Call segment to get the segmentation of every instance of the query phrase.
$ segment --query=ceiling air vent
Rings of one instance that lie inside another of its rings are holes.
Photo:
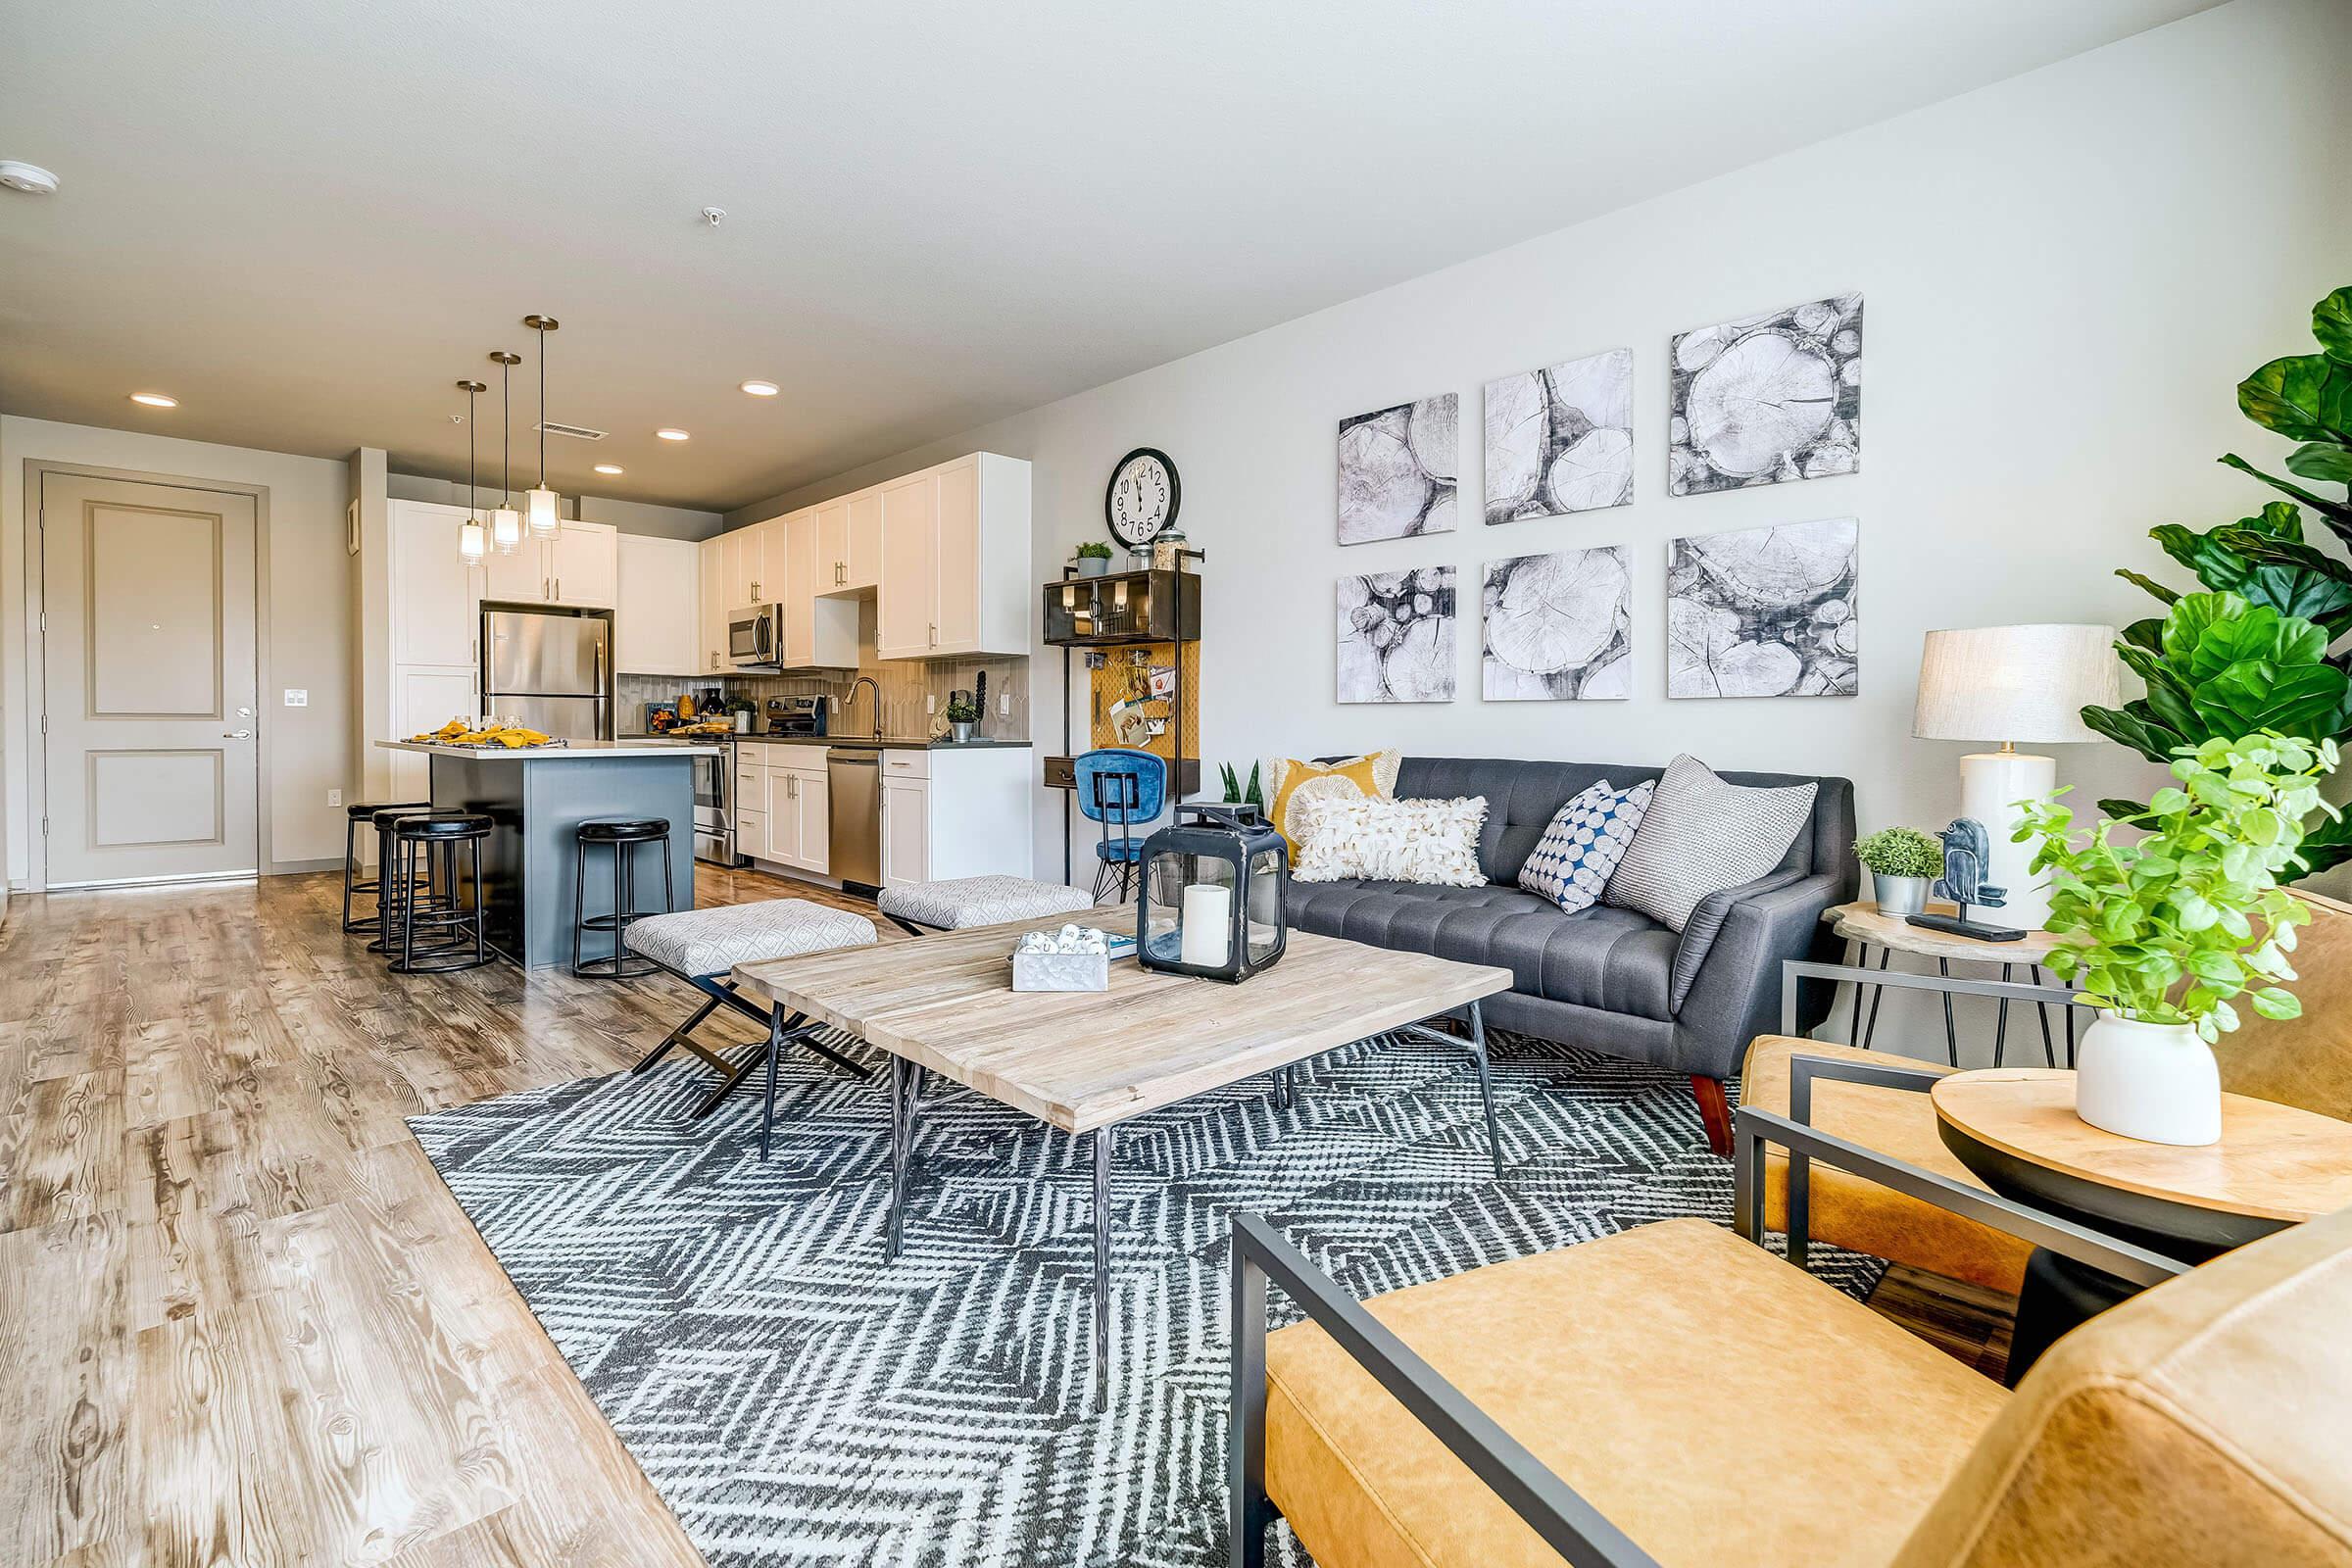
[[[607,438],[609,432],[588,427],[542,420],[534,428],[549,434],[590,441],[601,441]]]

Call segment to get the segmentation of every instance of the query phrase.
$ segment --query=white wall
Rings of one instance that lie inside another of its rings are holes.
[[[244,449],[143,433],[0,416],[0,708],[3,711],[8,881],[21,886],[29,868],[26,766],[35,754],[26,726],[40,707],[27,688],[30,651],[37,633],[26,619],[26,465],[47,462],[263,486],[269,488],[268,624],[260,708],[269,742],[269,775],[262,784],[270,808],[267,861],[280,865],[341,859],[345,813],[326,804],[327,790],[345,788],[351,777],[353,648],[344,515],[351,474],[348,463]],[[307,708],[283,708],[283,688],[307,688]]]
[[[2352,9],[2323,0],[2241,0],[2111,47],[1406,283],[731,514],[731,524],[788,511],[957,452],[992,449],[1036,463],[1036,559],[1042,574],[1101,528],[1102,488],[1116,458],[1139,444],[1166,449],[1182,469],[1184,529],[1204,549],[1203,760],[1401,746],[1414,753],[1661,762],[1686,749],[1720,766],[1842,774],[1856,779],[1863,824],[1941,825],[1957,809],[1956,745],[1908,738],[1922,634],[1931,627],[2139,617],[2152,603],[2109,574],[2125,564],[2178,579],[2143,532],[2157,521],[2220,522],[2254,510],[2266,493],[2211,461],[2228,449],[2275,464],[2282,446],[2235,415],[2234,382],[2271,356],[2306,351],[2310,303],[2352,277],[2352,117],[2340,73],[2352,53]],[[1461,697],[1446,706],[1342,707],[1333,700],[1335,576],[1452,563],[1474,607],[1480,564],[1505,556],[1605,542],[1631,545],[1637,564],[1637,696],[1624,703],[1489,704],[1478,699],[1479,622],[1466,609],[1456,649]],[[1854,288],[1868,296],[1862,471],[1858,475],[1675,500],[1665,495],[1666,344],[1674,331]],[[1845,514],[1861,518],[1861,696],[1841,700],[1668,701],[1663,694],[1661,583],[1667,540],[1680,535]],[[1488,529],[1480,524],[1481,389],[1486,379],[1624,344],[1637,352],[1636,504],[1606,513]],[[1461,532],[1343,549],[1334,543],[1335,423],[1347,415],[1451,389],[1463,398]],[[2118,747],[2062,747],[2061,771],[2085,799],[2142,788],[2148,770]],[[1055,743],[1056,657],[1035,670],[1039,740]],[[1059,863],[1060,802],[1040,790],[1038,866]]]

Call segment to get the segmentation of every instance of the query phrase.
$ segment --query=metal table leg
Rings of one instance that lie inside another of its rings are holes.
[[[1478,1072],[1484,1114],[1494,1175],[1499,1182],[1504,1176],[1503,1157],[1498,1134],[1492,1088],[1488,1051],[1480,1002],[1472,1002],[1468,1007],[1471,1043]]]
[[[1115,1135],[1113,1126],[1102,1126],[1092,1134],[1093,1152],[1094,1388],[1097,1407],[1107,1406],[1107,1379],[1110,1291],[1110,1174]]]
[[[905,1208],[908,1195],[917,1072],[914,1062],[894,1055],[891,1059],[891,1157],[892,1193],[886,1226],[886,1259],[895,1262],[902,1252]]]
[[[1886,989],[1884,985],[1873,986],[1872,1001],[1867,1023],[1859,1043],[1862,1049],[1869,1050],[1875,1035],[1875,1029]],[[1886,969],[1892,949],[1883,949],[1877,968]]]
[[[2048,1004],[2036,1003],[2036,1009],[2045,1050],[2045,1064],[2052,1067],[2056,1065],[2054,1043],[2049,1021]],[[2030,965],[2030,975],[2036,986],[2046,984],[2040,964]],[[2070,1032],[2070,1066],[2071,1062],[2071,1036]]]
[[[1947,1052],[1951,1067],[1958,1068],[1958,1057],[1956,1028],[1950,992],[1942,993],[1942,1007],[1947,1040]],[[1949,973],[1948,962],[1945,958],[1937,957],[1938,974],[1948,978]]]
[[[1853,985],[1852,1003],[1848,1032],[1848,1043],[1859,1045],[1861,1038],[1861,1025],[1862,984],[1857,980]],[[1856,968],[1867,967],[1869,943],[1856,938],[1852,943],[1854,954],[1851,964]]]
[[[2009,1008],[2009,1000],[2003,997],[1998,1003],[1996,1016],[1996,1036],[1993,1065],[1997,1069],[2005,1064],[2005,1049],[2006,1027]],[[2005,961],[2001,966],[2000,980],[2004,983],[2010,983],[2013,978],[2013,964]]]

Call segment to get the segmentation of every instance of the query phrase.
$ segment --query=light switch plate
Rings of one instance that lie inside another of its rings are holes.
[[[327,793],[327,806],[331,808],[343,806],[341,789],[330,789]]]
[[[308,705],[308,689],[286,688],[283,693],[284,706],[288,708],[302,708]]]

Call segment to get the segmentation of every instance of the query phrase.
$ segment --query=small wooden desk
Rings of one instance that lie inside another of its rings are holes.
[[[1855,945],[1855,967],[1867,967],[1871,946],[1882,949],[1877,968],[1885,969],[1895,951],[1936,959],[1938,973],[1949,976],[1949,963],[1955,959],[2000,965],[2000,980],[2011,981],[2016,964],[2029,965],[2034,984],[2045,983],[2040,964],[2065,939],[2054,933],[2035,929],[2015,942],[1992,943],[1913,926],[1903,916],[1882,913],[1873,901],[1858,901],[1827,909],[1821,918],[1832,925],[1836,935]],[[1866,1026],[1862,1010],[1862,983],[1855,984],[1847,1040],[1868,1050],[1886,988],[1875,988]],[[1947,993],[1942,1000],[1949,1061],[1958,1066],[1957,1030],[1951,999]],[[1998,1004],[1994,1062],[1999,1067],[2004,1056],[2009,1003]],[[2046,1007],[2037,1006],[2046,1061],[2056,1064],[2055,1046]],[[2066,1008],[2064,1020],[2070,1063],[2074,1057],[2075,1026],[2071,1008]],[[1951,905],[1931,905],[1933,911],[1955,912]]]
[[[1131,956],[1112,962],[1108,990],[1101,993],[1014,993],[1009,984],[1011,951],[1023,931],[1058,929],[1059,917],[956,931],[895,944],[740,965],[732,973],[738,985],[777,1005],[853,1033],[892,1057],[893,1196],[886,1239],[892,1258],[900,1250],[915,1124],[926,1109],[922,1074],[935,1073],[1093,1143],[1095,1375],[1098,1396],[1106,1388],[1109,1268],[1109,1181],[1116,1124],[1385,1032],[1407,1030],[1466,1047],[1477,1063],[1490,1150],[1497,1178],[1502,1174],[1480,1003],[1513,985],[1512,971],[1292,931],[1276,966],[1239,985],[1143,969]],[[1134,927],[1134,906],[1116,904],[1066,917],[1114,932]],[[1468,1040],[1436,1034],[1423,1021],[1466,1008]]]
[[[2221,1142],[2198,1148],[2132,1140],[2091,1126],[2075,1113],[2076,1074],[2066,1070],[2010,1068],[1961,1072],[1939,1080],[1932,1090],[1939,1136],[1956,1157],[1997,1193],[2124,1237],[2153,1250],[2193,1262],[2352,1204],[2352,1122],[2251,1097],[2224,1094]],[[2028,1267],[2012,1353],[2011,1382],[2055,1339],[2090,1314],[2136,1293],[2133,1287],[2037,1249]]]

